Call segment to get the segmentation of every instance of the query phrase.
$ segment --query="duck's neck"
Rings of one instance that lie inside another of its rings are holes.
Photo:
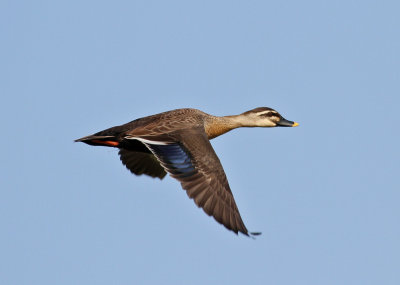
[[[235,115],[233,116],[226,116],[222,117],[212,116],[208,117],[204,124],[205,130],[206,133],[209,139],[212,139],[229,131],[236,128],[244,126],[242,121],[240,115]]]

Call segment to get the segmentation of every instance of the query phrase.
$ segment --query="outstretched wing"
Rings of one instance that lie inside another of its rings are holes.
[[[148,137],[144,138],[132,137],[126,137],[126,139],[137,139],[147,146],[160,162],[163,168],[174,178],[178,180],[186,191],[188,196],[209,215],[214,217],[216,221],[222,224],[228,229],[236,233],[240,232],[246,235],[249,234],[243,222],[235,202],[222,166],[204,131],[192,131],[183,135],[175,134],[175,137],[169,136],[168,140],[158,137]]]
[[[140,175],[144,174],[153,177],[153,178],[157,177],[162,180],[165,177],[166,173],[164,169],[160,164],[156,157],[150,152],[149,153],[130,150],[124,149],[120,149],[119,152],[120,158],[122,162],[132,173],[136,175]]]

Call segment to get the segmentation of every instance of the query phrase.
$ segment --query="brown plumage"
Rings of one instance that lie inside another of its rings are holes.
[[[240,215],[220,161],[209,140],[238,127],[257,127],[294,126],[298,124],[286,120],[271,108],[260,107],[236,116],[216,117],[195,109],[178,109],[138,119],[123,125],[110,128],[92,135],[75,140],[92,145],[99,145],[119,148],[119,153],[122,163],[135,175],[146,175],[163,179],[167,173],[179,181],[189,197],[210,216],[230,230],[236,233],[240,232],[244,234],[249,235]],[[265,116],[271,112],[272,116]],[[249,233],[255,235],[260,233]]]

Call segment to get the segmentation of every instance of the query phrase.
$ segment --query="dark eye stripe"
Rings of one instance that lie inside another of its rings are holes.
[[[271,117],[276,116],[274,117],[279,117],[279,115],[278,114],[273,112],[268,112],[270,113],[260,114],[260,116],[265,117]]]

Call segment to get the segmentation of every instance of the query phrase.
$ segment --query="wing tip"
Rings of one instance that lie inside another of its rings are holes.
[[[250,232],[244,233],[242,232],[244,235],[254,240],[259,236],[263,234],[260,232]]]

